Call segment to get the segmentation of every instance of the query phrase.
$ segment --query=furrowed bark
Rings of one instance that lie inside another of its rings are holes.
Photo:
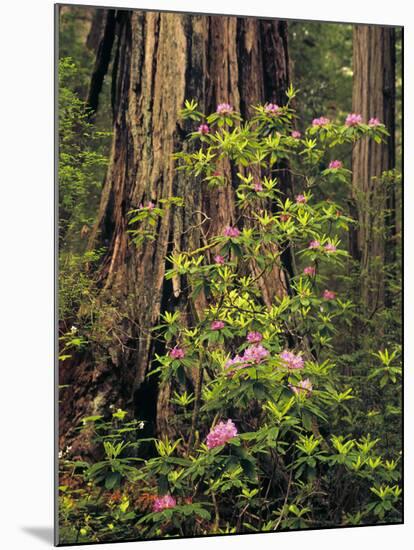
[[[353,178],[352,183],[358,218],[358,229],[351,234],[350,250],[354,257],[361,262],[362,274],[361,297],[369,313],[384,305],[384,278],[382,269],[386,261],[393,262],[393,254],[388,251],[395,246],[390,240],[395,233],[395,198],[393,190],[388,190],[378,179],[382,172],[395,167],[395,30],[391,28],[365,25],[359,25],[354,27],[354,61],[353,112],[362,114],[365,123],[372,117],[377,117],[385,124],[390,135],[385,144],[379,144],[367,139],[360,140],[353,148],[352,160]]]

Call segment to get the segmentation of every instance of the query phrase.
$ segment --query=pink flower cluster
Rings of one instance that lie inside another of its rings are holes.
[[[140,204],[139,208],[142,209],[146,208],[147,209],[151,211],[152,210],[155,208],[155,204],[151,201],[149,201],[146,206],[142,206],[144,205]]]
[[[332,160],[329,164],[329,168],[332,169],[339,169],[343,167],[343,165],[341,161],[339,160]]]
[[[301,381],[296,385],[290,385],[290,387],[295,394],[298,395],[305,393],[307,398],[308,397],[312,394],[313,386],[309,379],[305,379]]]
[[[240,235],[240,231],[237,227],[233,227],[229,226],[224,229],[224,236],[230,237],[235,238],[233,237],[237,237]]]
[[[170,351],[169,355],[174,359],[182,359],[185,355],[185,353],[183,349],[176,346]]]
[[[228,419],[227,422],[219,422],[215,427],[211,429],[206,439],[207,448],[211,449],[218,446],[223,445],[228,441],[237,435],[237,429],[235,425],[231,419]]]
[[[331,243],[327,243],[324,247],[324,248],[327,253],[331,253],[336,252],[337,249],[336,246]]]
[[[165,509],[173,508],[176,506],[176,502],[175,498],[170,495],[165,495],[163,496],[159,496],[155,498],[152,508],[153,512],[160,512],[164,510]]]
[[[265,110],[266,114],[272,114],[270,115],[277,114],[280,109],[280,108],[277,104],[271,103],[269,103],[265,105]]]
[[[291,137],[295,139],[299,139],[301,136],[301,132],[297,131],[298,130],[293,130],[291,133]]]
[[[225,262],[225,261],[224,257],[218,254],[214,257],[215,264],[223,265]]]
[[[321,116],[321,117],[313,119],[312,124],[313,126],[317,127],[321,127],[326,125],[330,123],[330,122],[329,118]]]
[[[252,331],[248,333],[247,337],[247,341],[252,344],[256,344],[261,342],[263,338],[262,334],[260,332],[256,331]]]
[[[208,125],[204,123],[198,127],[198,131],[199,133],[204,135],[209,133],[210,131],[210,129]]]
[[[295,197],[296,203],[301,204],[306,203],[307,201],[307,200],[305,196],[306,195],[300,194]]]
[[[304,275],[309,276],[314,276],[316,273],[316,268],[313,266],[308,266],[304,268],[303,273]]]
[[[244,352],[243,358],[245,362],[251,363],[258,364],[269,355],[269,351],[261,345],[253,345],[248,347]]]
[[[334,300],[336,297],[336,293],[330,290],[326,289],[325,289],[323,293],[323,298],[326,300]]]
[[[211,324],[211,330],[220,330],[224,328],[225,324],[225,322],[220,320],[214,320]]]
[[[265,358],[269,356],[269,351],[260,344],[259,343],[262,339],[261,333],[257,332],[249,332],[247,340],[254,345],[247,347],[242,355],[237,355],[232,359],[227,360],[224,368],[228,369],[227,375],[231,376],[238,370],[245,368],[252,364],[260,364]]]
[[[325,252],[330,253],[336,252],[337,250],[336,246],[335,245],[331,243],[328,243],[324,245],[324,248]],[[308,246],[309,249],[316,249],[320,247],[322,245],[321,244],[318,240],[314,240],[310,242]]]
[[[232,359],[230,359],[226,362],[225,367],[227,369],[231,367],[235,367],[235,368],[228,372],[232,374],[234,371],[241,369],[251,364],[259,364],[269,355],[269,351],[261,345],[252,345],[247,348],[242,355],[237,355]]]
[[[221,115],[230,114],[233,112],[233,108],[230,104],[226,103],[221,103],[217,105],[216,113],[221,114]]]
[[[247,366],[243,356],[236,355],[234,358],[230,359],[227,360],[225,364],[225,368],[228,369],[226,374],[228,375],[226,376],[231,376],[238,370],[242,369]]]
[[[351,113],[349,114],[348,114],[345,121],[345,125],[348,126],[355,126],[359,125],[362,121],[362,116],[361,114]]]
[[[373,117],[372,119],[371,117],[368,123],[369,126],[374,126],[372,127],[378,126],[382,124],[380,120],[376,117]]]
[[[300,369],[304,368],[304,361],[301,355],[297,354],[297,355],[290,351],[286,350],[279,354],[279,356],[282,360],[282,364],[289,369]]]
[[[255,182],[253,187],[256,192],[258,192],[263,191],[263,187],[261,183],[261,182],[257,181],[259,182]]]

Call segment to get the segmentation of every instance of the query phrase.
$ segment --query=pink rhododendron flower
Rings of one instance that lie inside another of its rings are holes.
[[[219,104],[218,104],[216,112],[219,114],[231,114],[233,111],[233,109],[231,105],[227,103],[221,103]]]
[[[232,420],[230,419],[225,422],[219,422],[215,427],[211,429],[206,439],[207,448],[211,449],[218,446],[223,445],[228,441],[237,435],[237,429]]]
[[[246,363],[243,357],[238,355],[237,355],[232,359],[228,359],[224,366],[226,370],[227,368],[227,373],[225,373],[229,376],[233,376],[236,371],[242,369],[246,367]]]
[[[316,271],[315,267],[311,266],[304,267],[303,274],[309,276],[314,276],[316,272]]]
[[[260,342],[262,338],[261,333],[255,332],[250,332],[247,340],[253,344],[245,349],[243,355],[237,355],[232,359],[228,359],[225,364],[225,368],[227,369],[227,375],[231,376],[238,370],[245,368],[252,364],[260,364],[265,358],[269,356],[269,351],[261,345],[252,342]]]
[[[240,232],[238,228],[229,226],[224,229],[224,236],[231,237],[238,237],[240,234]]]
[[[280,108],[277,104],[271,103],[269,103],[265,105],[265,110],[266,114],[270,114],[272,115],[278,113],[278,112],[280,109]]]
[[[329,164],[329,168],[332,169],[339,169],[343,167],[343,165],[341,161],[339,160],[332,160]]]
[[[225,263],[225,261],[224,257],[218,254],[214,257],[215,264],[216,263],[221,265]]]
[[[362,121],[362,115],[354,113],[349,113],[351,114],[348,114],[345,121],[345,125],[350,126],[355,126],[361,123]]]
[[[258,192],[263,191],[263,187],[261,183],[262,182],[258,182],[254,183],[254,187],[253,185],[255,191]]]
[[[372,119],[371,117],[368,123],[369,126],[378,126],[382,124],[380,120],[376,117],[373,117]]]
[[[298,130],[293,130],[291,133],[291,137],[295,138],[296,139],[302,138],[301,137],[301,132],[297,131]]]
[[[244,352],[243,357],[246,362],[251,362],[257,364],[261,363],[263,359],[264,359],[269,355],[269,351],[261,345],[253,345],[248,347]]]
[[[263,338],[262,334],[260,332],[256,331],[252,331],[248,333],[247,337],[247,341],[252,344],[256,344],[261,342]]]
[[[233,358],[227,360],[225,364],[225,368],[227,368],[231,367],[235,365],[241,365],[241,364],[245,365],[244,357],[237,355]]]
[[[290,385],[290,387],[295,394],[298,395],[305,393],[308,398],[312,392],[313,388],[313,386],[309,379],[305,379],[295,384],[297,385]]]
[[[286,350],[282,352],[281,352],[279,356],[282,360],[283,365],[288,368],[291,369],[300,369],[304,367],[304,363],[303,359],[299,354],[297,355],[290,351]]]
[[[336,297],[336,293],[332,291],[325,289],[323,293],[323,298],[326,300],[334,300]]]
[[[198,132],[201,134],[208,134],[210,131],[210,129],[208,125],[204,123],[198,127]]]
[[[281,214],[280,217],[280,221],[282,222],[286,222],[290,220],[291,216],[288,214]]]
[[[149,201],[146,206],[143,206],[141,203],[139,207],[141,209],[145,208],[149,210],[153,210],[155,208],[155,204],[153,202]]]
[[[225,325],[224,321],[218,320],[216,320],[211,323],[211,329],[214,330],[221,330]]]
[[[331,243],[327,243],[324,247],[325,251],[328,253],[336,252],[337,249],[336,246]]]
[[[321,127],[325,125],[329,124],[330,120],[326,117],[321,116],[321,117],[313,119],[312,124],[312,125],[317,127]]]
[[[170,351],[169,355],[173,358],[176,359],[182,359],[185,355],[185,353],[183,349],[176,346]]]
[[[170,495],[165,495],[163,496],[159,496],[155,498],[152,508],[153,512],[160,512],[164,510],[165,509],[173,508],[176,506],[176,502],[175,498]]]
[[[320,246],[320,242],[318,240],[314,240],[310,242],[308,248],[313,249],[319,248]]]
[[[307,200],[305,196],[306,195],[300,194],[295,197],[296,203],[301,204],[306,203],[307,201]]]

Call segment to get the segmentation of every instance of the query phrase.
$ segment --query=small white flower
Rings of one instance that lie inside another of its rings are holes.
[[[72,334],[76,333],[78,329],[77,328],[76,326],[72,326],[70,330]]]
[[[142,429],[144,428],[144,423],[142,420],[139,424],[139,428]]]
[[[63,452],[61,449],[58,454],[58,458],[61,459],[63,458]]]

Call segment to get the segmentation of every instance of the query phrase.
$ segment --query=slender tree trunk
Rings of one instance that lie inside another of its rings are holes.
[[[91,30],[88,36],[87,42],[97,50],[96,57],[87,99],[86,104],[92,117],[95,114],[98,108],[99,97],[101,92],[105,76],[108,70],[115,34],[115,10],[97,10],[92,22]],[[104,15],[97,15],[104,11]]]
[[[383,171],[392,169],[395,165],[395,32],[393,28],[363,25],[356,25],[354,29],[354,64],[353,111],[362,114],[364,121],[376,116],[385,124],[390,134],[386,143],[379,144],[367,139],[359,141],[354,147],[352,158],[354,196],[357,207],[359,225],[351,240],[351,252],[356,259],[360,260],[362,269],[361,292],[363,302],[371,313],[384,304],[384,282],[383,269],[385,262],[393,260],[392,250],[395,244],[390,241],[395,229],[395,201],[394,192],[381,183],[379,178]]]
[[[105,9],[93,9],[92,12],[92,18],[90,28],[86,40],[86,46],[96,54],[98,48],[101,41],[107,19],[108,11]]]
[[[163,352],[162,345],[153,339],[151,330],[157,323],[161,310],[179,307],[190,323],[201,313],[206,300],[202,295],[191,308],[184,280],[165,281],[166,256],[172,252],[202,246],[209,237],[221,233],[226,225],[234,223],[237,215],[233,185],[207,191],[200,181],[186,177],[175,170],[172,154],[182,148],[185,135],[194,128],[184,126],[178,115],[186,98],[197,99],[201,111],[211,112],[219,102],[229,102],[245,116],[251,104],[267,101],[284,102],[289,80],[286,24],[278,21],[266,21],[250,18],[187,15],[119,10],[116,17],[114,64],[112,80],[113,140],[109,166],[103,190],[97,223],[91,237],[90,247],[107,247],[99,275],[101,288],[102,322],[107,328],[107,339],[79,364],[63,370],[61,383],[68,384],[61,411],[61,433],[63,438],[82,416],[102,412],[111,404],[135,411],[138,417],[156,418],[158,430],[165,434],[169,431],[170,387],[157,391],[155,376],[151,382],[144,381],[156,351]],[[128,233],[128,211],[150,201],[155,203],[172,195],[185,198],[185,208],[172,208],[159,222],[156,239],[136,248]],[[276,268],[262,281],[263,299],[267,304],[284,292],[286,284],[282,270]],[[188,373],[191,384],[197,386],[196,373]],[[221,168],[231,181],[230,167],[224,164]],[[285,173],[281,184],[286,188],[289,183]]]

